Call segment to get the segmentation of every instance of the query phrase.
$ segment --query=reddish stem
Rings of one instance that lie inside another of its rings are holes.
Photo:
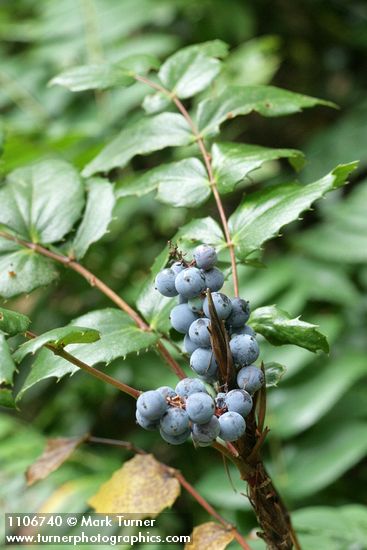
[[[51,344],[44,344],[44,346],[55,354],[59,356],[95,377],[117,388],[121,391],[137,399],[142,392],[132,387],[127,385],[108,375],[94,368],[80,360],[63,349],[58,347]],[[25,334],[27,338],[32,339],[37,337],[37,335],[27,330]]]
[[[100,279],[83,266],[74,260],[68,257],[49,250],[38,244],[26,241],[15,236],[1,231],[0,236],[1,237],[19,244],[59,263],[67,267],[80,274],[83,278],[87,280],[90,285],[96,287],[130,317],[141,330],[147,331],[151,330],[149,326],[140,315],[115,292]],[[186,375],[179,365],[159,340],[157,347],[160,353],[176,375],[181,379],[186,377]]]

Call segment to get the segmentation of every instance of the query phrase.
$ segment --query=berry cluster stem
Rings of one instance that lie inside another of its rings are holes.
[[[141,82],[169,97],[173,102],[186,120],[190,127],[197,143],[204,161],[209,181],[217,207],[231,259],[233,283],[235,296],[239,297],[239,291],[238,276],[234,244],[232,241],[227,219],[221,198],[218,189],[216,180],[213,171],[211,160],[211,155],[207,149],[203,138],[199,132],[191,116],[179,98],[175,94],[158,84],[145,77],[137,75],[136,80]]]

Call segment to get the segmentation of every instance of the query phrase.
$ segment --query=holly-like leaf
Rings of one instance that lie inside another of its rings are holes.
[[[158,336],[152,332],[144,331],[137,328],[126,314],[117,309],[108,308],[101,310],[93,311],[72,321],[71,326],[81,326],[98,331],[101,339],[87,345],[83,344],[72,344],[68,347],[67,351],[92,367],[98,363],[109,363],[119,357],[124,357],[129,353],[147,349],[157,341]],[[25,391],[40,381],[54,376],[59,379],[68,374],[72,374],[78,371],[77,367],[60,357],[53,354],[50,350],[42,349],[39,353],[25,382],[16,399],[21,398]]]
[[[72,228],[79,217],[84,204],[84,189],[78,173],[70,164],[61,160],[46,160],[17,169],[8,175],[5,185],[0,188],[0,223],[11,229],[18,235],[33,242],[52,243],[61,240]]]
[[[263,116],[272,117],[287,115],[298,112],[305,108],[313,107],[317,105],[322,105],[330,107],[336,107],[333,103],[272,86],[257,85],[240,87],[232,86],[228,87],[221,93],[217,97],[206,99],[199,103],[197,113],[197,124],[199,132],[204,136],[208,136],[217,134],[222,123],[239,115],[246,115],[253,111],[257,112]]]
[[[141,176],[129,182],[118,189],[117,196],[120,197],[132,195],[141,196],[146,194],[157,189],[157,199],[164,203],[170,204],[177,207],[195,207],[203,203],[210,196],[210,187],[205,168],[201,161],[195,158],[189,158],[181,161],[168,164],[150,170]]]
[[[15,400],[13,395],[13,391],[9,388],[5,387],[0,387],[0,407],[10,408],[12,409],[16,407]]]
[[[208,522],[195,527],[192,534],[190,543],[185,545],[185,550],[224,550],[234,539],[233,529],[227,529],[223,526],[214,522]]]
[[[299,317],[292,319],[289,314],[273,305],[274,306],[263,307],[255,309],[252,313],[249,322],[256,332],[261,334],[272,344],[276,346],[287,344],[292,344],[309,350],[313,352],[322,351],[328,354],[329,348],[326,337],[317,330],[319,326],[302,321]]]
[[[56,348],[63,348],[71,344],[83,344],[95,342],[100,339],[100,335],[97,330],[74,325],[53,329],[45,333],[22,344],[13,354],[14,360],[19,363],[29,354],[34,354],[41,348],[47,344],[51,344]]]
[[[190,127],[182,115],[175,113],[162,113],[149,118],[144,118],[122,130],[119,135],[102,150],[83,170],[83,175],[88,177],[98,172],[111,170],[112,168],[123,167],[136,155],[142,155],[168,147],[188,145],[193,139]]]
[[[229,226],[233,241],[236,246],[236,256],[244,262],[250,254],[259,249],[264,242],[277,235],[282,227],[297,219],[303,211],[310,208],[313,202],[319,199],[326,193],[343,185],[351,171],[357,167],[357,161],[344,165],[339,165],[330,173],[323,178],[313,183],[304,186],[294,183],[276,185],[247,196],[229,219]]]
[[[112,213],[115,203],[115,196],[112,184],[106,180],[101,178],[92,178],[87,182],[88,192],[86,208],[81,224],[78,229],[75,237],[72,243],[71,248],[76,258],[79,259],[83,257],[91,244],[97,241],[106,233],[112,218]]]
[[[271,362],[269,363],[265,363],[264,367],[265,369],[265,373],[266,387],[273,387],[278,385],[278,383],[284,375],[287,370],[285,366],[279,363],[275,362]]]
[[[166,508],[172,506],[180,494],[180,484],[169,468],[159,462],[151,455],[137,455],[129,461],[125,462],[123,466],[113,474],[112,478],[99,488],[99,492],[89,499],[89,503],[94,509],[96,513],[118,513],[122,510],[126,513],[133,513],[135,518],[155,518]]]
[[[13,311],[0,307],[0,332],[2,332],[9,336],[13,336],[17,334],[25,332],[28,328],[30,324],[30,319],[26,316],[17,312]]]
[[[81,437],[67,438],[56,438],[47,440],[45,449],[41,456],[27,469],[26,474],[27,486],[33,485],[36,482],[46,478],[54,471],[58,469],[71,455],[79,445],[83,443],[88,437],[86,434]]]
[[[34,251],[23,247],[14,242],[1,238],[1,230],[0,233],[0,295],[5,298],[10,298],[22,293],[29,293],[34,289],[52,282],[58,275],[58,273],[52,261],[40,255]]]
[[[226,44],[218,39],[213,41],[187,47],[178,51],[166,60],[161,67],[158,74],[159,78],[165,87],[180,98],[188,98],[198,93],[208,87],[213,80],[218,74],[220,70],[221,64],[217,57],[224,57],[227,53],[228,48]]]
[[[302,152],[292,149],[274,149],[253,145],[234,143],[215,143],[212,147],[212,157],[214,174],[219,191],[223,194],[232,192],[237,184],[241,181],[245,179],[248,174],[254,170],[259,168],[266,162],[283,158],[287,158],[292,165],[297,169],[303,168],[304,160],[304,156]],[[247,184],[251,184],[250,178]]]
[[[157,69],[159,66],[159,60],[151,55],[138,54],[127,57],[116,63],[109,63],[85,65],[72,68],[65,71],[56,76],[50,81],[50,85],[58,85],[63,86],[74,92],[95,89],[102,90],[117,86],[128,86],[134,83],[136,75],[143,75],[147,73],[152,69]]]

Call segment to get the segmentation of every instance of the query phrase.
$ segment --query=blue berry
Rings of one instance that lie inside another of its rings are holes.
[[[192,354],[190,358],[190,365],[193,371],[197,374],[204,377],[209,378],[214,378],[217,372],[217,364],[212,350],[205,348],[197,348]]]
[[[196,423],[201,424],[209,422],[215,411],[215,405],[213,400],[208,394],[201,392],[197,393],[194,393],[189,396],[186,401],[186,411],[191,421]]]
[[[179,435],[172,435],[166,434],[162,428],[160,430],[160,434],[162,438],[163,439],[168,443],[172,444],[173,445],[179,445],[185,442],[189,437],[191,433],[190,429],[187,429],[186,431]]]
[[[217,256],[216,252],[214,248],[206,244],[202,244],[195,248],[193,255],[196,262],[197,267],[207,270],[211,269],[215,265],[217,261]]]
[[[149,390],[140,395],[137,400],[137,409],[139,412],[141,414],[149,420],[156,420],[160,418],[167,409],[168,405],[162,395],[158,391],[154,390]]]
[[[192,323],[189,328],[189,336],[191,341],[203,348],[209,347],[211,343],[210,338],[210,333],[209,331],[210,323],[209,319],[203,318],[199,318]]]
[[[175,391],[179,396],[183,398],[187,398],[190,394],[198,392],[206,392],[205,384],[201,381],[196,378],[185,378],[180,380],[176,386]]]
[[[229,327],[238,328],[243,326],[248,320],[250,316],[250,311],[249,302],[246,301],[240,298],[235,298],[231,300],[232,306],[232,311],[228,318],[226,322]]]
[[[232,309],[231,300],[227,296],[222,293],[214,292],[212,295],[213,303],[216,311],[219,318],[223,320],[227,319],[231,313]],[[204,314],[205,312],[206,317],[210,318],[208,299],[209,298],[205,298],[203,306]]]
[[[198,269],[194,267],[184,269],[178,274],[175,280],[175,287],[177,292],[185,298],[192,298],[197,296],[205,290],[205,278],[202,272]]]
[[[184,351],[190,355],[200,346],[194,343],[190,338],[188,334],[186,334],[184,338],[183,347],[184,347]]]
[[[241,415],[236,412],[229,411],[225,413],[219,417],[220,431],[219,436],[225,441],[236,441],[244,434],[246,429],[246,425],[245,421]]]
[[[174,272],[175,276],[179,275],[177,274],[179,273],[185,269],[185,265],[181,262],[177,261],[171,265],[170,269]]]
[[[229,331],[231,336],[233,335],[246,334],[251,336],[256,337],[256,333],[250,326],[246,325],[244,326],[239,328],[229,327]]]
[[[261,369],[254,366],[243,367],[238,373],[237,376],[237,383],[240,389],[245,389],[248,393],[252,394],[260,389],[264,383],[264,375]]]
[[[192,323],[197,319],[198,319],[198,315],[194,313],[189,307],[188,304],[179,304],[172,309],[170,315],[170,320],[172,325],[175,330],[186,335]]]
[[[183,409],[172,407],[165,412],[160,421],[160,426],[164,433],[168,435],[179,435],[185,432],[189,427],[189,417],[187,412]]]
[[[144,429],[149,431],[153,431],[158,427],[159,423],[159,419],[157,420],[150,420],[140,413],[139,410],[136,410],[136,420],[139,425]]]
[[[202,313],[203,311],[203,298],[199,297],[195,297],[188,300],[188,305],[191,310],[195,313]]]
[[[218,436],[220,432],[220,425],[217,417],[213,415],[208,423],[202,424],[193,423],[192,428],[192,437],[195,443],[199,444],[201,446],[206,446],[211,445]]]
[[[252,408],[253,404],[251,395],[247,391],[240,389],[231,390],[226,396],[225,399],[228,411],[236,412],[245,418],[248,415]]]
[[[234,363],[240,367],[249,365],[253,363],[258,358],[259,354],[259,347],[257,342],[255,338],[249,335],[239,334],[241,335],[236,335],[230,340],[229,344],[233,359]]]
[[[214,267],[214,268],[204,272],[206,288],[210,288],[211,292],[215,292],[219,291],[222,287],[224,283],[224,276],[222,272],[218,269]]]
[[[181,304],[186,304],[188,303],[188,299],[183,297],[183,296],[179,294],[178,297],[178,303]]]
[[[178,293],[175,286],[175,282],[176,276],[174,272],[169,268],[167,268],[158,273],[155,279],[155,287],[163,296],[168,297],[175,297]]]
[[[161,386],[163,387],[159,387],[155,390],[158,391],[166,401],[167,398],[172,398],[176,396],[177,395],[176,393],[171,387],[167,386]]]

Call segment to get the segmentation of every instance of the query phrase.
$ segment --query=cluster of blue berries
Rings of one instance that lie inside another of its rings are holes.
[[[245,417],[250,413],[253,404],[251,393],[243,389],[233,389],[227,393],[219,392],[214,399],[208,392],[203,382],[197,378],[185,378],[178,383],[175,389],[165,386],[142,393],[137,400],[136,418],[138,425],[147,430],[159,429],[162,438],[167,442],[174,445],[182,444],[191,436],[194,443],[199,446],[210,446],[218,437],[225,441],[237,441],[245,432],[246,428]],[[262,383],[262,371],[256,368],[259,374],[251,377],[252,387],[258,389]]]
[[[215,265],[217,261],[217,255],[213,246],[201,245],[194,250],[194,260],[189,264],[182,259],[160,272],[155,279],[156,288],[163,296],[170,297],[178,296],[179,302],[171,311],[170,320],[174,329],[184,335],[184,350],[190,357],[190,366],[198,378],[187,378],[179,382],[175,389],[164,387],[143,393],[138,399],[136,416],[138,424],[147,430],[159,428],[162,438],[172,444],[181,444],[191,435],[194,443],[200,446],[210,445],[218,436],[225,441],[235,441],[244,434],[246,427],[245,418],[252,409],[252,395],[264,384],[264,376],[262,370],[253,365],[260,354],[254,331],[246,324],[250,315],[249,303],[241,298],[231,299],[219,291],[224,283],[224,275]],[[216,358],[212,348],[210,307],[207,294],[209,288],[217,317],[223,323],[228,336],[233,365],[237,371],[237,388],[225,392],[217,390],[228,389],[227,384],[220,383]],[[207,390],[204,383],[211,384],[211,391],[218,394],[213,398]]]

